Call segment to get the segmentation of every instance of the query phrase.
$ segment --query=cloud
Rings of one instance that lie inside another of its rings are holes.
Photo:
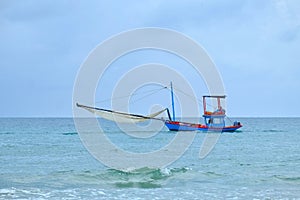
[[[300,5],[297,0],[280,0],[252,1],[190,0],[186,1],[176,0],[114,1],[61,1],[50,0],[40,1],[35,0],[19,1],[1,0],[0,5],[0,71],[0,89],[6,98],[0,100],[2,105],[11,105],[18,104],[18,93],[22,95],[30,108],[35,104],[42,106],[48,104],[50,108],[55,108],[54,102],[64,102],[65,107],[70,108],[70,93],[77,70],[84,59],[95,46],[109,37],[122,31],[134,28],[152,26],[175,29],[191,37],[204,46],[222,73],[230,95],[240,98],[240,88],[244,87],[252,94],[259,88],[270,91],[270,95],[276,92],[277,88],[286,89],[286,93],[300,85],[298,76],[300,63],[298,57],[300,45],[299,33],[300,29]],[[0,110],[8,114],[12,112],[2,106]],[[39,112],[38,108],[31,112],[27,109],[25,113]],[[70,115],[71,110],[65,109],[66,115]],[[249,103],[246,97],[242,97],[245,103]],[[297,98],[300,98],[300,94],[296,93]],[[270,97],[261,97],[267,99]]]

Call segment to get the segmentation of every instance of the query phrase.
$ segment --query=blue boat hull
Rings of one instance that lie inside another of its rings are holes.
[[[220,127],[215,127],[199,124],[186,123],[186,122],[171,121],[167,120],[166,122],[165,120],[165,125],[167,126],[170,131],[201,131],[220,132],[233,132],[242,127],[242,125],[241,124],[237,125]]]

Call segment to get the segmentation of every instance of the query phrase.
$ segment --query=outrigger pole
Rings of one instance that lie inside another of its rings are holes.
[[[175,121],[175,113],[174,102],[174,98],[173,89],[172,82],[170,82],[171,91],[171,95],[172,107],[173,121]]]

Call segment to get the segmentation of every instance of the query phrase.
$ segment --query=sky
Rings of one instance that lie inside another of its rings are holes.
[[[0,0],[0,117],[72,117],[72,98],[73,86],[80,66],[88,55],[97,45],[113,35],[131,29],[147,27],[157,27],[171,29],[187,35],[203,46],[216,65],[222,77],[226,91],[227,99],[228,115],[235,117],[300,117],[300,108],[298,104],[300,97],[300,52],[300,3],[296,0],[247,0],[243,1],[233,0],[226,1],[216,0],[189,0],[185,1],[177,0],[111,1],[98,1],[28,0],[24,1],[10,0]]]

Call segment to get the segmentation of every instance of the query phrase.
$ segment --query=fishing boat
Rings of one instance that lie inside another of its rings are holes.
[[[165,120],[165,124],[171,132],[172,131],[198,131],[196,130],[202,131],[225,132],[233,132],[242,127],[241,123],[237,121],[233,122],[233,124],[228,126],[226,126],[225,122],[226,112],[224,108],[222,107],[221,100],[225,100],[226,96],[224,95],[206,95],[202,97],[203,99],[203,113],[204,123],[202,124],[198,124],[186,122],[176,121],[175,118],[174,97],[172,83],[171,84],[171,91],[172,111],[172,115],[173,113],[172,119],[169,112],[169,110],[167,110],[168,112],[169,120]],[[214,111],[210,111],[206,108],[208,108],[208,102],[214,102],[215,100],[217,104],[217,107]]]
[[[168,108],[159,111],[146,116],[138,114],[134,114],[117,111],[106,109],[88,106],[77,103],[77,106],[97,115],[105,119],[121,123],[138,123],[153,119],[154,120],[161,120],[170,131],[202,131],[225,132],[233,132],[242,127],[241,123],[237,121],[233,122],[233,124],[228,126],[225,123],[226,113],[221,102],[224,102],[226,95],[209,95],[203,96],[203,106],[204,114],[203,112],[204,123],[200,124],[178,121],[176,120],[175,116],[174,95],[172,83],[170,85],[171,90],[172,118]],[[216,101],[216,109],[211,111],[208,109],[208,102],[213,102]],[[157,118],[157,116],[166,111],[168,115],[168,119],[161,118]]]

